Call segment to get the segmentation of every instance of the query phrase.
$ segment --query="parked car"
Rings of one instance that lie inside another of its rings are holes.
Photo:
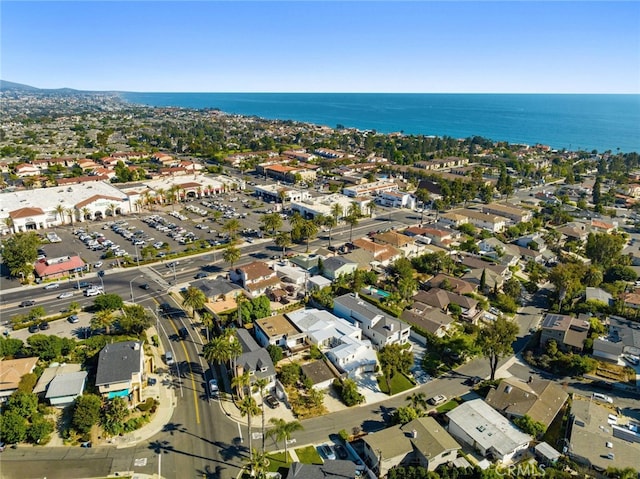
[[[437,395],[427,400],[429,405],[435,406],[443,403],[447,400],[446,396],[442,395]]]
[[[32,306],[36,304],[35,300],[25,300],[27,301],[22,301],[19,305],[19,307],[28,307]]]
[[[51,290],[59,288],[60,284],[58,283],[50,283],[43,288],[46,290]]]
[[[639,364],[640,363],[640,359],[638,357],[627,354],[624,354],[623,357],[624,360],[631,365],[635,366]]]
[[[40,323],[39,324],[38,326],[39,330],[46,330],[50,329],[50,326],[48,322],[46,321],[44,321]]]
[[[482,378],[478,376],[473,376],[475,377],[470,377],[465,380],[464,383],[466,385],[470,386],[474,386],[481,382],[482,380]]]
[[[68,322],[72,324],[75,324],[79,322],[79,317],[76,315],[72,315],[68,317]]]
[[[82,281],[74,285],[74,289],[83,289],[91,287],[92,285],[91,283],[84,281]]]
[[[280,404],[276,397],[271,394],[268,394],[264,399],[265,402],[269,407],[273,409],[277,408]]]
[[[195,275],[195,279],[201,279],[206,278],[208,277],[208,273],[204,272],[200,272]]]
[[[592,398],[597,400],[611,404],[613,404],[613,399],[610,397],[601,393],[594,392],[592,395]]]
[[[39,328],[37,324],[32,324],[28,329],[29,333],[35,333],[39,331]]]
[[[157,379],[153,377],[149,377],[147,380],[147,384],[148,386],[152,386],[156,384],[157,383]]]
[[[321,453],[325,456],[326,459],[331,460],[336,460],[336,458],[335,454],[333,450],[330,445],[325,444],[321,444],[320,449]]]
[[[209,387],[209,392],[212,397],[217,397],[219,393],[219,389],[218,384],[216,379],[210,379],[208,383]]]
[[[99,268],[103,266],[103,262],[102,261],[98,261],[98,262],[94,264],[94,268]]]

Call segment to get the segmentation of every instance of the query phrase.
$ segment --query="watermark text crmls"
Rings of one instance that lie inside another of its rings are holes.
[[[545,468],[544,464],[537,465],[532,463],[519,463],[521,464],[501,465],[496,466],[496,472],[499,476],[507,478],[539,478],[545,476]]]

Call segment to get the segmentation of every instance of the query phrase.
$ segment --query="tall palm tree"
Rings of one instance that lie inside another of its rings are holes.
[[[114,218],[116,215],[116,204],[112,202],[111,201],[108,205],[108,208],[111,212],[111,214]]]
[[[328,246],[330,247],[331,246],[332,238],[332,231],[337,225],[337,221],[335,217],[333,216],[324,216],[323,221],[325,226],[327,226],[329,230],[329,241]]]
[[[239,220],[235,219],[230,219],[223,225],[221,229],[225,232],[229,234],[232,240],[235,239],[236,236],[241,227]]]
[[[206,296],[203,291],[196,287],[191,286],[186,289],[183,295],[183,304],[188,307],[192,308],[192,317],[196,318],[195,317],[195,311],[202,308],[206,302]]]
[[[367,203],[367,208],[369,213],[369,217],[372,218],[374,213],[378,207],[377,202],[376,204],[374,200],[372,200]]]
[[[285,449],[285,459],[288,453],[288,448],[287,446],[288,442],[291,438],[291,434],[296,431],[304,429],[301,423],[296,420],[288,422],[281,418],[271,418],[269,422],[275,426],[268,432],[271,436],[275,437],[276,441],[284,440]]]
[[[104,327],[106,335],[110,335],[110,328],[114,321],[113,312],[108,310],[101,310],[96,313],[91,320],[91,327],[94,329],[100,329]]]
[[[350,226],[350,231],[349,242],[352,243],[352,235],[353,227],[357,225],[359,221],[360,215],[361,217],[361,212],[360,208],[358,204],[353,201],[349,208],[348,214],[343,218]]]
[[[274,212],[272,213],[263,215],[260,220],[266,230],[273,234],[282,227],[283,222],[279,212]]]
[[[224,249],[222,256],[224,261],[230,264],[230,269],[233,269],[233,265],[241,258],[241,250],[232,244],[228,244]]]
[[[278,247],[282,248],[282,258],[284,258],[286,251],[287,247],[291,246],[292,242],[291,236],[290,232],[281,232],[275,237],[274,242]]]
[[[54,209],[62,225],[63,223],[64,225],[64,218],[65,208],[62,204],[58,204]]]
[[[213,326],[213,314],[208,311],[204,311],[200,316],[203,325],[206,329],[207,337],[207,342],[211,341],[210,340],[210,333],[211,329]]]
[[[259,378],[254,381],[253,388],[253,392],[259,392],[261,400],[262,418],[262,450],[264,453],[265,447],[265,414],[264,395],[265,389],[269,383],[269,380],[266,378]]]
[[[415,392],[407,397],[406,400],[410,402],[411,406],[417,411],[423,412],[427,407],[427,398],[425,393],[419,392]]]
[[[82,221],[87,221],[87,216],[91,215],[90,214],[90,211],[88,207],[87,208],[86,206],[81,209],[82,217]]]
[[[260,413],[260,409],[257,404],[254,398],[250,395],[246,395],[239,404],[238,407],[242,416],[242,417],[247,416],[247,434],[249,442],[249,446],[250,456],[252,453],[252,446],[251,423],[251,418],[256,415]]]
[[[249,469],[249,475],[258,479],[266,479],[266,473],[270,462],[264,450],[260,451],[253,449],[250,457],[245,460]]]
[[[231,387],[237,390],[238,397],[243,398],[247,393],[247,389],[251,383],[251,376],[248,370],[240,374],[235,374],[231,382]]]
[[[331,206],[330,211],[331,216],[335,219],[336,223],[336,225],[343,216],[344,216],[344,212],[341,204],[336,202]]]
[[[311,238],[316,236],[318,232],[318,225],[312,220],[305,220],[301,225],[301,235],[305,238],[306,242],[306,252],[310,251],[309,250],[309,246]]]
[[[66,213],[69,217],[71,225],[73,226],[76,213],[74,208],[72,207],[70,207],[66,209]]]
[[[301,225],[301,223],[306,220],[302,217],[302,215],[297,211],[295,211],[289,218],[289,222],[292,228],[295,228]]]

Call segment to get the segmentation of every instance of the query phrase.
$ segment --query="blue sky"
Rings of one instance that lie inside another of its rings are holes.
[[[486,1],[408,2],[380,1],[251,2],[223,1],[171,2],[167,1],[117,2],[1,1],[0,78],[44,88],[67,87],[90,90],[225,92],[417,92],[640,93],[640,2],[568,2]]]

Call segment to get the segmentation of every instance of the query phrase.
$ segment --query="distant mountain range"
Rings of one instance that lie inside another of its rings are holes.
[[[90,93],[90,92],[68,88],[48,89],[43,89],[24,84],[2,80],[0,80],[0,91],[20,91],[24,92],[57,93]]]

